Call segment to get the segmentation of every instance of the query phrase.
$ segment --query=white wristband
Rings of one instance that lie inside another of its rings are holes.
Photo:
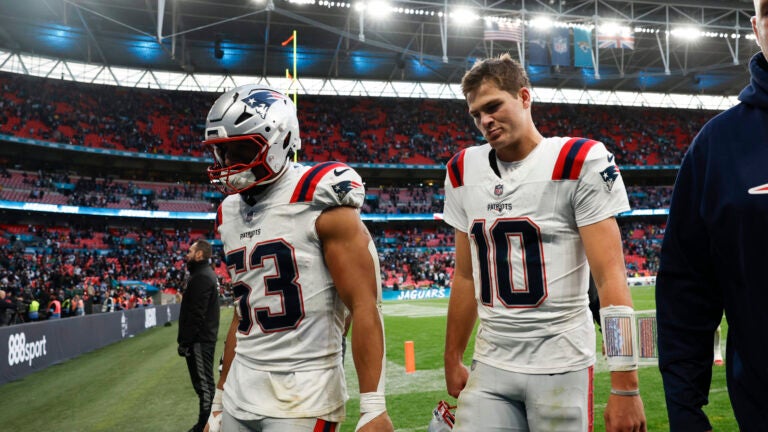
[[[637,334],[637,325],[633,308],[628,306],[623,305],[617,306],[611,305],[600,309],[601,325],[608,367],[609,371],[629,371],[638,369]]]
[[[358,422],[355,430],[357,431],[377,417],[381,414],[386,411],[386,402],[384,393],[380,392],[369,392],[360,394],[360,408],[361,416]]]
[[[223,390],[216,388],[215,391],[211,406],[211,412],[223,411],[223,404],[222,400],[223,396]]]

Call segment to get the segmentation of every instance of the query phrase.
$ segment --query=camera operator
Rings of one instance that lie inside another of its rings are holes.
[[[16,297],[15,302],[15,312],[9,322],[10,325],[16,324],[20,324],[28,321],[28,317],[27,314],[29,310],[30,304],[30,300],[27,296],[20,292]]]

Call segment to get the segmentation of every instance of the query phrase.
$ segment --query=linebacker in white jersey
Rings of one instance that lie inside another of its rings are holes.
[[[445,371],[448,393],[459,398],[454,431],[591,431],[593,426],[593,365],[595,361],[595,331],[588,305],[589,273],[593,273],[601,303],[601,314],[613,318],[616,310],[631,311],[631,298],[626,281],[621,239],[614,215],[629,209],[625,188],[613,157],[600,142],[579,138],[543,138],[532,121],[530,83],[522,66],[507,55],[477,63],[464,77],[461,85],[472,117],[488,143],[460,151],[447,164],[445,221],[456,229],[456,262],[449,305],[445,353]],[[606,431],[644,431],[646,427],[635,364],[611,368],[612,391],[605,411]],[[471,373],[461,361],[477,317],[481,320],[476,339]],[[618,351],[631,349],[630,338],[618,338]],[[609,366],[615,365],[618,356],[609,357]]]
[[[377,253],[358,212],[365,196],[361,177],[349,166],[336,162],[325,162],[311,167],[292,163],[288,160],[301,145],[296,108],[287,96],[264,86],[246,85],[220,95],[207,116],[205,142],[214,154],[215,164],[207,170],[211,179],[229,193],[218,209],[217,222],[233,284],[237,308],[227,337],[222,370],[208,427],[209,431],[334,432],[344,419],[347,395],[342,356],[345,310],[353,317],[352,352],[361,391],[361,414],[357,431],[393,431],[384,402],[384,335],[380,309],[380,279]]]

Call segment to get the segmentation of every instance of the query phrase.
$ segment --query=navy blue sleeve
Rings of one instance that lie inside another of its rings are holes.
[[[702,214],[704,194],[716,194],[722,191],[705,190],[706,162],[705,128],[695,139],[684,159],[675,184],[668,221],[662,246],[660,268],[657,279],[656,296],[658,331],[659,365],[663,380],[671,431],[704,431],[712,428],[701,407],[707,404],[712,372],[714,332],[721,321],[723,310],[722,300],[716,280],[707,225]]]

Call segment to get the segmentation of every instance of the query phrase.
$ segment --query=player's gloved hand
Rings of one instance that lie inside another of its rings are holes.
[[[188,345],[183,344],[179,344],[177,350],[179,356],[184,357],[188,357],[193,354],[192,353],[192,347]]]
[[[205,427],[204,432],[221,432],[223,406],[222,401],[223,390],[216,388],[212,402],[210,414]]]

